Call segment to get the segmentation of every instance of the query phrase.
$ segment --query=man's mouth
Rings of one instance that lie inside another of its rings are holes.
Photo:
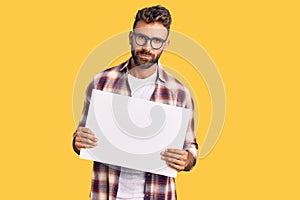
[[[152,58],[152,56],[148,54],[139,54],[139,57],[142,58],[147,59]]]
[[[154,56],[149,52],[143,51],[139,52],[138,51],[138,56],[143,59],[150,59]]]

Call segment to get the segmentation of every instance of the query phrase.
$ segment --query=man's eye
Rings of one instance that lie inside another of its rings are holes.
[[[137,38],[141,40],[146,40],[146,37],[142,35],[138,35]]]
[[[159,44],[163,42],[161,41],[163,40],[154,38],[153,41],[153,43]]]

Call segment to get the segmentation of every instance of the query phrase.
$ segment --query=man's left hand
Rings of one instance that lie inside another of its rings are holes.
[[[193,156],[190,152],[186,150],[175,149],[169,148],[171,149],[166,149],[165,151],[161,152],[161,159],[165,161],[166,161],[167,165],[168,165],[173,168],[179,172],[180,171],[187,170],[192,165],[194,161],[194,157]]]

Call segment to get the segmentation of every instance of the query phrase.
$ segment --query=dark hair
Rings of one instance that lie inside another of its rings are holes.
[[[142,9],[137,12],[133,26],[133,30],[136,26],[137,22],[142,20],[143,21],[147,23],[151,23],[158,22],[160,23],[169,30],[170,29],[171,21],[172,21],[170,12],[164,7],[159,5],[155,5],[157,6],[147,7]]]

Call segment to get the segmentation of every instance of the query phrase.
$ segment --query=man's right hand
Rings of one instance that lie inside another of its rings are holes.
[[[89,128],[83,127],[79,127],[76,132],[75,141],[75,146],[79,151],[82,148],[92,148],[97,146],[97,141],[98,141],[95,135]]]

